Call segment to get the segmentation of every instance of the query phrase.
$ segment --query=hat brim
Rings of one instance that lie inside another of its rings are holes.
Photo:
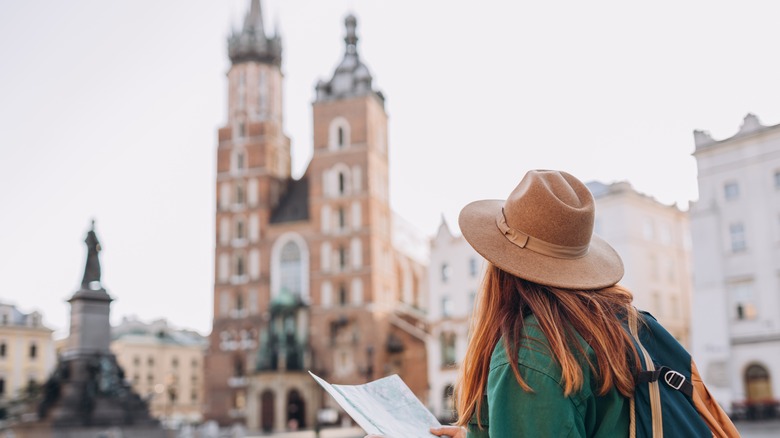
[[[501,200],[482,200],[473,202],[464,207],[459,216],[459,226],[464,237],[479,254],[499,268],[516,276],[540,284],[564,289],[585,290],[597,290],[614,285],[623,277],[624,271],[622,260],[615,250],[606,241],[593,234],[587,254],[579,258],[567,259],[546,256],[518,246],[508,240],[497,226],[496,218],[500,213],[505,201]]]

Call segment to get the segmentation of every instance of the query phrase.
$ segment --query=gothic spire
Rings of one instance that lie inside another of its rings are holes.
[[[344,56],[334,73],[330,81],[321,81],[316,85],[317,100],[339,99],[374,93],[384,101],[382,94],[372,89],[372,76],[366,65],[361,62],[357,48],[358,37],[356,32],[357,18],[350,13],[345,19],[346,34],[344,40],[346,45]]]
[[[233,31],[232,35],[228,38],[228,51],[230,60],[234,64],[247,61],[254,61],[272,64],[281,65],[282,50],[280,37],[276,34],[271,37],[267,37],[264,28],[264,22],[260,0],[251,0],[250,7],[245,17],[242,30],[240,31]]]

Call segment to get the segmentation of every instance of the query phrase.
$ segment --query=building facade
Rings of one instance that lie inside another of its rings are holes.
[[[755,115],[748,114],[738,133],[724,140],[715,140],[706,132],[694,131],[695,152],[698,168],[699,199],[691,208],[694,272],[693,352],[704,380],[715,397],[727,410],[745,404],[761,403],[776,399],[780,393],[780,266],[780,125],[763,126]]]
[[[207,345],[207,338],[193,331],[171,328],[165,320],[158,320],[148,323],[125,317],[119,325],[112,327],[112,337],[110,348],[122,368],[134,391],[148,401],[151,415],[172,425],[184,423],[195,423],[201,421],[204,396],[204,379],[203,366],[204,356]]]
[[[43,325],[41,314],[36,311],[26,314],[22,312],[13,305],[0,302],[0,406],[4,406],[9,400],[19,397],[28,388],[42,385],[46,380],[56,364],[56,357],[53,338],[53,331]]]
[[[360,59],[357,48],[356,18],[346,17],[345,55],[330,79],[318,82],[313,107],[313,156],[301,179],[290,177],[290,142],[284,131],[282,107],[281,39],[266,34],[259,0],[252,0],[242,29],[229,37],[228,118],[218,135],[214,317],[206,363],[206,417],[222,424],[242,423],[252,430],[274,431],[313,427],[318,409],[335,406],[305,371],[309,370],[334,383],[361,383],[397,372],[422,400],[427,394],[427,378],[416,365],[425,362],[425,266],[411,252],[398,248],[397,224],[389,207],[387,121],[382,93],[374,89],[370,72]]]
[[[428,274],[429,288],[429,296],[428,313],[430,332],[427,344],[428,354],[427,371],[429,376],[430,392],[427,405],[434,415],[442,421],[452,422],[454,414],[453,393],[458,374],[458,370],[466,351],[471,315],[482,279],[484,267],[484,260],[463,237],[454,235],[443,219],[437,232],[431,241],[430,262]]]
[[[604,184],[596,181],[586,183],[596,199],[596,215],[594,232],[612,245],[624,261],[625,273],[620,283],[633,293],[635,306],[640,309],[648,311],[685,347],[690,347],[690,322],[692,290],[690,229],[688,214],[674,205],[665,205],[651,197],[638,192],[627,182]]]

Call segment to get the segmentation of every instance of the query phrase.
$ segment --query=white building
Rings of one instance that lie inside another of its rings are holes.
[[[691,208],[691,224],[693,243],[694,290],[693,309],[693,353],[704,380],[717,400],[728,410],[734,402],[763,400],[777,398],[780,393],[780,262],[780,125],[762,126],[756,116],[748,114],[738,133],[724,140],[714,140],[707,132],[695,131],[695,156],[698,166],[699,199]]]
[[[470,318],[484,269],[484,260],[466,241],[462,236],[454,236],[446,224],[443,219],[436,235],[431,242],[430,263],[428,272],[429,280],[429,293],[428,316],[430,332],[426,347],[429,384],[429,408],[438,418],[449,420],[453,417],[454,407],[451,395],[457,379],[458,367],[465,355]]]
[[[687,213],[672,205],[665,205],[651,197],[638,192],[627,182],[618,182],[607,185],[599,182],[586,183],[596,199],[596,220],[594,232],[612,245],[622,258],[626,272],[620,283],[633,293],[635,306],[650,313],[657,318],[662,325],[685,346],[689,347],[690,333],[690,315],[692,288],[690,264],[690,237]]]

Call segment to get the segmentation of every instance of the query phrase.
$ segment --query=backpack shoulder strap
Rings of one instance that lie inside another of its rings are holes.
[[[663,432],[662,410],[659,383],[657,378],[653,381],[649,381],[649,392],[652,415],[652,434],[653,438],[663,438]],[[642,344],[638,332],[638,311],[634,308],[629,312],[628,319],[629,330],[641,354],[644,364],[644,372],[654,373],[656,370],[652,358]],[[635,403],[633,396],[630,401],[630,430],[631,438],[635,438],[636,430]]]

